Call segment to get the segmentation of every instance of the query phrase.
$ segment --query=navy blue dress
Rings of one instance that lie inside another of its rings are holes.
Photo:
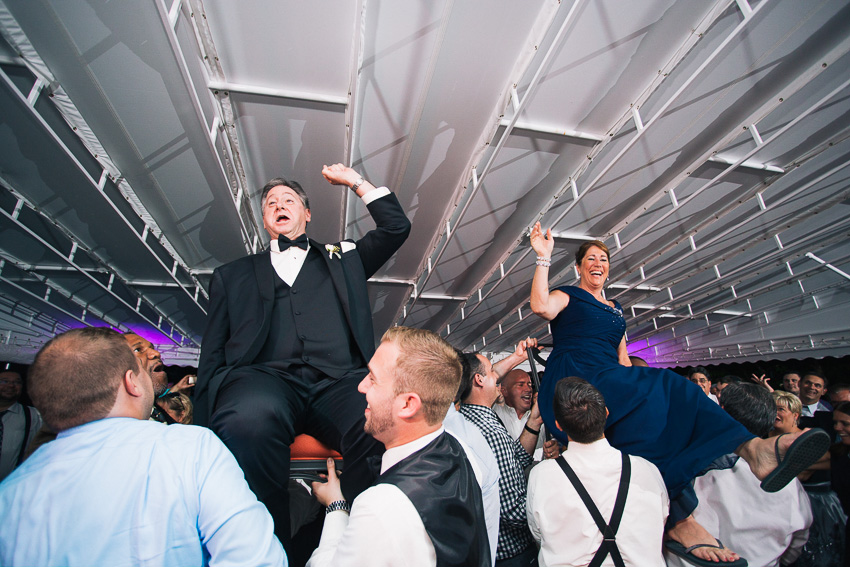
[[[548,429],[563,443],[567,442],[566,435],[555,427],[553,408],[555,383],[563,377],[578,376],[593,384],[604,396],[609,413],[605,435],[610,444],[623,452],[645,458],[655,464],[661,472],[671,498],[675,498],[704,469],[716,458],[732,452],[754,436],[724,411],[695,384],[670,370],[641,367],[626,367],[619,364],[618,349],[626,328],[621,306],[615,302],[616,309],[596,300],[589,292],[574,286],[557,288],[570,296],[569,304],[552,321],[554,348],[548,359],[539,394],[539,408]]]

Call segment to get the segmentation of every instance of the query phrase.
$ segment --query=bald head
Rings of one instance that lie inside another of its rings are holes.
[[[519,417],[520,417],[530,410],[533,404],[533,392],[531,378],[527,372],[521,369],[514,369],[507,374],[502,380],[501,387],[501,392],[504,398],[506,405],[516,410]]]
[[[153,381],[155,392],[157,396],[161,395],[168,389],[167,382],[167,374],[159,352],[150,341],[132,332],[128,332],[123,335],[126,341],[144,369],[145,368]]]
[[[123,377],[128,370],[139,372],[139,366],[125,339],[117,332],[104,328],[82,328],[69,331],[59,335],[47,343],[38,353],[30,369],[28,381],[29,394],[48,427],[57,432],[106,417],[114,406]]]

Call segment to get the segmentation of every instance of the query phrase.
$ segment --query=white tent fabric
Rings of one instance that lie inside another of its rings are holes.
[[[548,326],[527,308],[534,259],[526,235],[538,219],[558,237],[550,285],[576,283],[571,254],[586,239],[602,239],[613,252],[608,294],[626,307],[629,350],[653,363],[665,365],[850,354],[850,168],[850,6],[846,1],[734,0],[529,0],[329,1],[263,0],[0,0],[0,359],[24,362],[53,334],[83,324],[136,330],[162,348],[169,363],[194,363],[202,340],[209,277],[215,266],[265,247],[257,194],[266,179],[281,175],[301,181],[310,194],[314,217],[307,234],[323,242],[359,236],[371,223],[361,202],[322,181],[319,171],[324,163],[343,162],[396,192],[413,222],[413,233],[402,249],[369,283],[377,334],[396,324],[432,328],[458,347],[503,352],[528,334],[547,340]]]

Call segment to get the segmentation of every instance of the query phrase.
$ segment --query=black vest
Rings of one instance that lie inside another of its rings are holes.
[[[349,371],[365,366],[333,284],[327,266],[317,251],[311,249],[307,255],[304,263],[292,286],[287,285],[275,272],[275,297],[267,339],[255,361],[277,369],[286,370],[299,365],[309,365],[334,378],[339,378]]]
[[[491,559],[480,488],[462,447],[450,434],[444,432],[424,448],[404,459],[389,469],[376,480],[375,484],[391,484],[397,486],[413,503],[435,548],[438,567],[490,567]]]

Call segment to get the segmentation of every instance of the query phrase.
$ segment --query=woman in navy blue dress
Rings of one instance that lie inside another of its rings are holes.
[[[551,322],[554,345],[538,395],[538,405],[547,427],[564,444],[567,436],[555,426],[553,408],[555,383],[563,377],[577,376],[589,381],[603,394],[609,411],[605,434],[611,445],[626,453],[643,457],[655,464],[664,478],[671,500],[667,537],[683,545],[682,549],[699,545],[688,553],[705,560],[727,562],[736,560],[738,556],[723,546],[693,519],[691,513],[698,505],[691,481],[717,458],[733,452],[744,458],[769,491],[778,490],[818,458],[806,463],[808,452],[816,452],[823,443],[822,455],[829,443],[829,436],[810,435],[796,443],[794,437],[788,436],[774,450],[774,442],[756,438],[711,400],[696,384],[668,370],[631,366],[624,337],[625,323],[621,306],[604,298],[603,289],[609,271],[608,248],[599,240],[584,243],[575,256],[580,278],[580,286],[564,286],[550,291],[548,287],[548,270],[554,243],[548,230],[545,236],[538,222],[531,232],[531,244],[538,256],[530,299],[532,311]],[[784,449],[787,457],[777,468],[777,455]]]

